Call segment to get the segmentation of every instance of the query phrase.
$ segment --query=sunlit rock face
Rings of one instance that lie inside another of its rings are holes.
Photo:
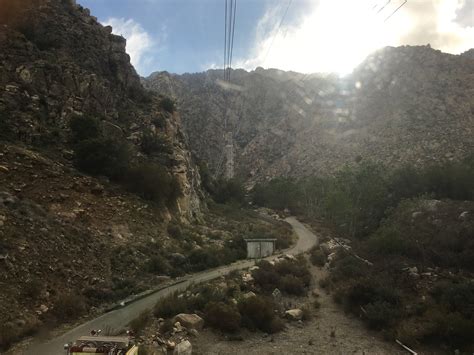
[[[368,57],[351,75],[341,78],[334,75],[309,75],[258,68],[251,72],[236,70],[232,72],[232,87],[221,84],[222,71],[210,70],[204,73],[177,75],[156,72],[144,81],[146,87],[177,98],[185,128],[190,139],[192,149],[215,170],[222,158],[225,117],[227,118],[227,127],[235,133],[236,172],[243,178],[253,181],[279,176],[302,176],[332,173],[345,164],[353,164],[361,159],[379,161],[392,166],[408,163],[420,164],[461,158],[474,149],[474,62],[471,50],[461,55],[446,54],[426,46],[385,48]]]

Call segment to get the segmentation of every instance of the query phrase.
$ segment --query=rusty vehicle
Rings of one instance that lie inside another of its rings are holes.
[[[134,344],[130,336],[101,336],[94,332],[93,335],[80,337],[75,341],[64,346],[67,355],[99,354],[108,355],[138,355],[138,346]]]

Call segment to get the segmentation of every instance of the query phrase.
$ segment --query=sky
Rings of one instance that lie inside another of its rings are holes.
[[[342,75],[349,73],[373,51],[386,46],[411,45],[429,45],[444,52],[458,54],[474,47],[474,0],[409,0],[396,11],[406,0],[237,0],[237,6],[232,67],[252,70],[259,66],[306,73],[333,72]],[[90,9],[92,14],[104,25],[111,25],[115,34],[124,36],[127,40],[127,50],[138,73],[144,77],[153,72],[165,70],[172,73],[199,72],[212,68],[222,68],[224,60],[224,0],[77,0],[81,5]]]

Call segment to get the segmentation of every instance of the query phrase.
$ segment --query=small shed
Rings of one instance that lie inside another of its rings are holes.
[[[274,252],[276,239],[264,238],[254,238],[250,239],[245,239],[247,246],[247,258],[252,259],[263,258],[272,255]]]

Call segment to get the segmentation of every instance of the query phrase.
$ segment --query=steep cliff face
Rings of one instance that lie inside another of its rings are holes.
[[[172,143],[169,170],[178,180],[182,194],[178,201],[178,209],[184,218],[190,218],[199,212],[199,176],[191,161],[180,126],[178,113],[170,114],[160,108],[160,98],[151,95],[144,90],[125,50],[126,42],[124,38],[112,34],[112,28],[103,26],[85,9],[71,1],[26,0],[21,2],[1,0],[0,31],[0,136],[11,141],[18,141],[34,147],[48,147],[60,151],[66,149],[69,135],[69,123],[72,117],[86,115],[99,118],[106,134],[123,138],[139,146],[143,130],[164,133]]]
[[[144,289],[157,282],[146,270],[147,261],[159,255],[168,256],[177,251],[184,253],[181,243],[167,235],[166,224],[172,219],[186,223],[201,218],[202,209],[199,173],[192,161],[181,126],[179,113],[163,110],[163,97],[148,92],[143,88],[126,52],[124,38],[113,35],[111,27],[104,27],[83,8],[73,1],[59,0],[0,0],[0,270],[0,350],[24,334],[29,334],[41,324],[50,322],[52,312],[61,319],[58,303],[62,296],[74,295],[80,298],[68,300],[77,303],[87,302],[88,311],[102,304]],[[180,192],[173,200],[160,205],[141,198],[106,178],[84,174],[74,167],[70,125],[72,118],[96,118],[104,135],[128,145],[133,163],[159,163],[166,173],[173,176]],[[146,131],[163,136],[168,148],[156,155],[144,153],[142,147]]]
[[[237,170],[241,177],[257,180],[281,175],[302,176],[313,174],[328,174],[357,159],[370,159],[393,165],[406,163],[425,164],[435,161],[459,159],[474,149],[474,63],[471,50],[461,55],[451,55],[423,46],[415,47],[405,46],[380,50],[369,57],[348,77],[309,75],[257,68],[254,72],[232,71],[233,86],[227,87],[219,82],[222,72],[212,71],[196,74],[172,75],[165,73],[155,73],[145,80],[145,86],[178,99],[185,128],[190,138],[192,149],[215,169],[222,154],[225,115],[234,132]]]

